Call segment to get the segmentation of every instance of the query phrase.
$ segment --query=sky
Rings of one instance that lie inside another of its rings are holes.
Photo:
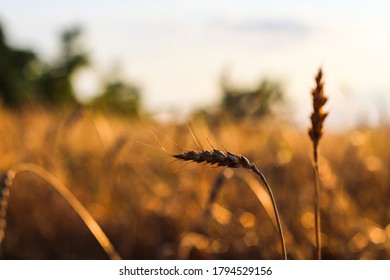
[[[390,106],[390,1],[328,0],[265,1],[257,0],[226,1],[158,0],[131,1],[107,0],[94,1],[0,0],[0,20],[8,40],[14,46],[34,49],[43,59],[51,60],[57,55],[59,34],[68,27],[82,26],[84,47],[91,54],[92,66],[80,73],[75,81],[76,90],[82,98],[86,98],[96,91],[106,75],[116,70],[123,78],[141,86],[145,106],[158,114],[174,111],[184,114],[195,108],[216,104],[221,98],[219,82],[222,72],[226,71],[234,84],[245,86],[256,86],[263,77],[282,81],[287,97],[293,109],[292,116],[298,124],[306,125],[311,111],[310,91],[314,84],[314,77],[319,67],[323,67],[325,83],[325,92],[329,97],[327,108],[330,112],[328,122],[330,127],[350,127],[362,122],[374,124],[390,116],[386,113]]]

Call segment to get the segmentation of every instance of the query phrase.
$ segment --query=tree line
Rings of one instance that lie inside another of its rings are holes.
[[[72,28],[64,31],[60,37],[60,44],[59,53],[55,59],[51,62],[47,62],[40,58],[33,50],[16,48],[8,44],[7,39],[0,25],[0,101],[2,106],[14,109],[35,105],[57,108],[72,106],[79,104],[72,81],[78,70],[89,66],[91,63],[89,54],[85,52],[80,44],[80,39],[82,32],[80,28]],[[96,93],[96,96],[87,103],[97,109],[108,110],[131,116],[139,116],[141,109],[141,92],[138,87],[130,83],[124,81],[118,78],[114,78],[104,84],[101,92]]]
[[[81,29],[76,27],[64,31],[60,37],[60,46],[58,55],[53,61],[47,62],[40,58],[33,50],[16,48],[9,45],[4,34],[2,27],[0,26],[0,102],[2,106],[14,109],[35,105],[44,106],[57,109],[72,106],[79,104],[72,81],[78,70],[91,65],[90,55],[84,50],[80,40],[82,33]],[[231,84],[227,76],[223,76],[221,83],[222,99],[213,109],[203,108],[195,112],[194,116],[205,116],[209,118],[230,118],[236,120],[248,118],[260,118],[271,115],[276,104],[282,104],[284,93],[280,83],[267,79],[262,79],[256,88],[241,88]],[[108,111],[132,117],[139,117],[143,110],[141,90],[135,85],[115,77],[106,82],[103,86],[101,92],[97,92],[94,98],[86,103],[95,109]]]

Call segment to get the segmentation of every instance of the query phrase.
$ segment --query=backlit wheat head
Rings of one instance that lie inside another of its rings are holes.
[[[313,143],[314,149],[316,150],[320,139],[323,133],[323,127],[324,121],[328,114],[327,112],[324,112],[323,108],[326,103],[328,99],[324,94],[324,83],[322,79],[322,69],[320,68],[317,75],[315,79],[316,85],[312,90],[311,95],[312,93],[313,105],[313,112],[311,115],[311,126],[308,132],[311,139]]]

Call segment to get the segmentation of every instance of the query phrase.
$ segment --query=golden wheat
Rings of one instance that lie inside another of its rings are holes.
[[[318,173],[319,172],[318,163],[318,145],[321,138],[323,134],[323,127],[325,118],[328,116],[328,113],[324,112],[324,106],[328,99],[324,94],[324,83],[322,79],[322,69],[320,68],[316,77],[315,76],[316,85],[311,91],[313,102],[313,112],[310,117],[311,121],[311,126],[308,131],[308,133],[313,144],[314,168],[315,177],[314,196],[315,227],[316,239],[316,255],[317,259],[321,260],[321,231],[320,208],[320,185]]]
[[[77,213],[101,246],[110,259],[116,260],[120,260],[121,258],[108,238],[96,221],[89,212],[67,187],[63,184],[53,175],[41,167],[31,163],[19,163],[9,170],[3,177],[0,183],[0,199],[1,203],[0,216],[0,246],[4,237],[4,233],[6,224],[6,211],[10,188],[16,175],[22,172],[30,172],[38,176],[47,182],[54,189],[58,192],[73,209]]]
[[[311,121],[311,126],[308,131],[310,137],[313,143],[314,151],[314,159],[317,160],[317,150],[318,144],[323,134],[323,127],[325,118],[328,116],[328,113],[324,112],[324,106],[328,99],[324,94],[324,83],[322,79],[323,75],[322,73],[322,69],[320,68],[316,77],[315,76],[316,86],[312,90],[311,95],[312,93],[313,107],[313,112],[310,117]]]

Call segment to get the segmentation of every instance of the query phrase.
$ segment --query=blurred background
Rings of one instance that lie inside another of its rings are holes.
[[[310,259],[314,256],[313,185],[312,150],[307,131],[311,109],[311,90],[318,67],[323,67],[329,115],[326,120],[324,137],[320,144],[320,164],[324,259],[389,259],[390,253],[389,162],[389,110],[390,19],[387,15],[390,5],[387,1],[299,1],[293,5],[287,1],[131,1],[15,1],[2,1],[0,9],[0,171],[4,172],[19,162],[32,162],[44,168],[57,177],[74,193],[97,220],[124,259],[278,259],[281,255],[276,230],[269,215],[271,209],[264,199],[259,201],[251,188],[264,191],[250,172],[175,162],[161,149],[159,141],[169,153],[181,153],[188,149],[225,149],[245,155],[262,170],[273,188],[283,221],[290,259]],[[0,257],[6,259],[101,259],[106,257],[86,227],[58,194],[33,174],[25,173],[16,176],[11,192],[6,219],[5,237],[0,248]],[[219,191],[213,205],[207,204],[210,195],[217,187]]]

